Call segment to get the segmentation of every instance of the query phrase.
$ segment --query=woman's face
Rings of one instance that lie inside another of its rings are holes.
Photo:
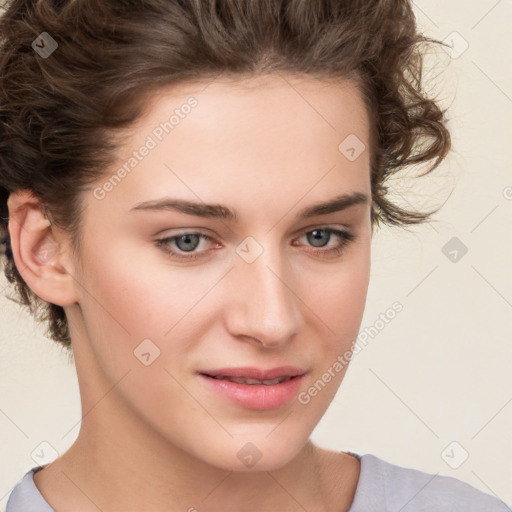
[[[365,107],[356,87],[347,81],[339,84],[275,74],[257,79],[181,85],[152,96],[147,114],[138,121],[110,170],[83,195],[85,202],[81,263],[73,262],[77,304],[67,307],[86,421],[96,422],[117,438],[129,429],[141,436],[153,436],[191,456],[218,467],[237,470],[279,468],[300,452],[334,396],[347,368],[348,354],[360,328],[368,286],[372,229],[370,218],[369,127]],[[247,383],[209,377],[205,374],[255,379]],[[263,380],[293,376],[287,383],[257,383]],[[313,208],[345,197],[336,207]],[[169,204],[183,201],[196,205],[173,207]],[[99,400],[109,390],[109,400]]]

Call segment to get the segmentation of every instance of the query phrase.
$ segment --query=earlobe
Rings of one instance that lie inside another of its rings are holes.
[[[9,222],[8,226],[12,253],[17,268],[22,277],[32,291],[44,301],[63,306],[71,305],[77,302],[72,275],[69,261],[65,260],[66,254],[63,245],[63,240],[58,240],[55,235],[56,230],[48,219],[40,202],[30,190],[20,190],[10,194],[7,204],[9,209]]]

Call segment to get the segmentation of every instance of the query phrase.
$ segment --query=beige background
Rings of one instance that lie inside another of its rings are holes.
[[[420,0],[415,3],[419,24],[428,35],[453,42],[454,51],[437,56],[437,66],[429,71],[429,84],[439,84],[445,105],[451,104],[450,121],[455,149],[434,178],[408,182],[410,188],[395,189],[396,200],[422,207],[440,203],[454,190],[434,222],[407,231],[385,228],[375,236],[370,289],[361,331],[374,327],[368,343],[354,359],[334,402],[312,436],[318,444],[333,449],[374,454],[393,463],[429,472],[454,476],[512,505],[512,378],[512,177],[510,153],[512,102],[512,73],[507,59],[512,40],[509,29],[512,16],[511,0],[438,1]],[[77,435],[80,418],[79,396],[75,370],[59,347],[45,338],[26,312],[4,298],[6,281],[0,279],[0,508],[4,509],[8,494],[26,471],[40,462],[30,457],[45,440],[61,454],[71,445]],[[454,236],[468,248],[468,252],[454,263],[441,250]],[[376,320],[398,300],[404,309],[384,327]]]

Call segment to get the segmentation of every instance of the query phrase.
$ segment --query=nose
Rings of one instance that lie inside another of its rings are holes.
[[[276,348],[285,344],[297,333],[302,329],[303,319],[301,308],[304,298],[299,296],[300,292],[295,289],[298,285],[291,266],[286,260],[286,256],[277,248],[271,249],[267,243],[262,252],[255,260],[250,263],[242,257],[235,256],[234,268],[230,273],[231,286],[230,291],[230,302],[227,312],[227,318],[228,328],[232,335],[240,339],[248,339],[267,348]]]

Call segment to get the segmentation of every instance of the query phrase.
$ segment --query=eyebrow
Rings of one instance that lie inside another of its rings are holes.
[[[164,197],[164,198],[142,202],[131,208],[129,212],[138,211],[152,211],[169,210],[200,217],[221,219],[235,223],[239,221],[237,212],[224,205],[218,204],[209,204]],[[359,192],[355,192],[350,194],[344,194],[337,196],[330,200],[312,205],[302,210],[298,215],[298,220],[302,220],[321,215],[325,215],[344,210],[356,204],[367,204],[369,199],[366,194]]]

